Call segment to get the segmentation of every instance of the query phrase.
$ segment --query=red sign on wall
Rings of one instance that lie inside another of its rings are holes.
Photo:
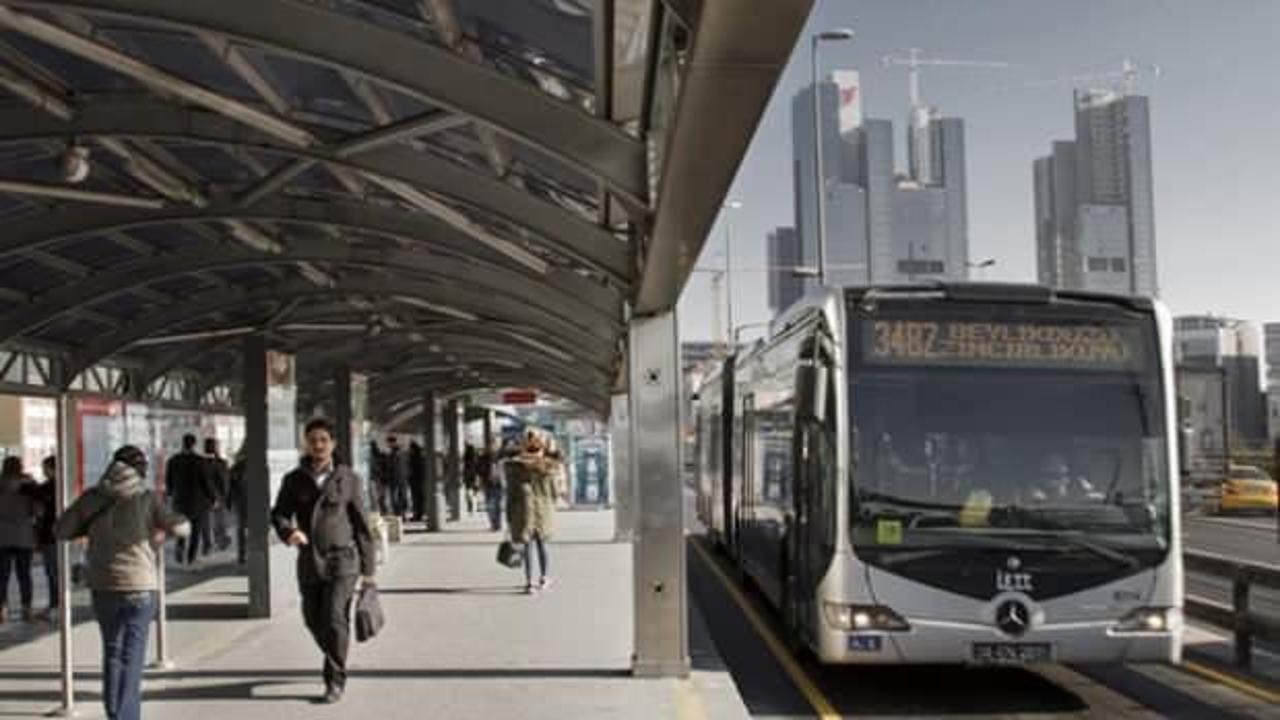
[[[533,390],[513,390],[509,391],[504,391],[501,395],[502,404],[509,405],[518,405],[533,404],[537,402],[537,392]]]

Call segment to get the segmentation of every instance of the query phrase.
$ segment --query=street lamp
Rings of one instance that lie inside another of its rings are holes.
[[[825,285],[826,277],[826,258],[827,254],[825,224],[825,189],[821,135],[821,123],[817,66],[819,44],[824,41],[846,41],[854,38],[854,32],[846,27],[813,34],[811,41],[811,73],[813,101],[815,171],[817,203],[817,276],[819,285]]]
[[[734,300],[732,274],[732,211],[739,209],[743,206],[742,202],[735,199],[729,199],[721,205],[725,211],[724,215],[725,221],[725,269],[727,305],[727,326],[731,333],[734,326],[734,316],[733,312]]]

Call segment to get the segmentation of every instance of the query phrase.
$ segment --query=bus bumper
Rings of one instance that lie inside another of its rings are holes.
[[[1175,622],[1166,632],[1112,633],[1113,621],[1038,627],[1018,638],[1011,638],[989,626],[908,618],[912,629],[905,632],[850,632],[824,630],[814,650],[823,662],[838,664],[1032,664],[1041,662],[1060,663],[1176,663],[1181,661],[1182,635],[1181,621]]]

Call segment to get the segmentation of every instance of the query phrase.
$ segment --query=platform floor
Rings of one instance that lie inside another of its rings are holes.
[[[190,579],[189,586],[169,595],[171,669],[150,671],[145,682],[144,716],[151,720],[211,718],[242,720],[333,717],[421,718],[745,718],[747,712],[694,611],[691,650],[695,669],[689,680],[631,678],[631,545],[614,543],[611,512],[561,512],[552,552],[553,588],[531,596],[522,595],[523,575],[494,562],[498,534],[488,532],[479,516],[454,525],[441,534],[408,533],[378,574],[388,626],[373,642],[353,646],[346,697],[335,707],[311,702],[322,691],[319,656],[304,628],[295,597],[288,597],[270,621],[244,620],[247,580],[211,563],[207,577]],[[37,717],[58,706],[57,635],[45,634],[0,649],[0,717]],[[97,627],[88,621],[77,624],[74,633],[79,717],[101,717]],[[279,547],[272,561],[288,561],[287,550]]]

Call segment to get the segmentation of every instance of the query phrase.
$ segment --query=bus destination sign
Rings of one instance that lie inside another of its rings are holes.
[[[1087,370],[1130,370],[1142,366],[1142,336],[1136,327],[1070,323],[885,319],[864,322],[862,357],[868,363],[886,365],[920,365],[996,367],[1052,368]]]

